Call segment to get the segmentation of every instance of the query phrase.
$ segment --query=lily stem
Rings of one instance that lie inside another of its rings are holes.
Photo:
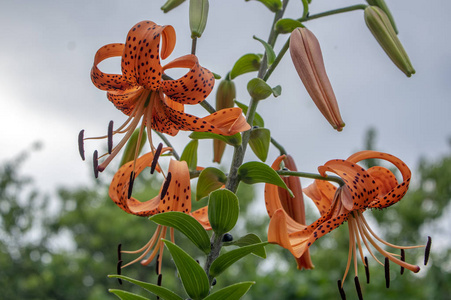
[[[365,4],[357,4],[359,5],[354,5],[338,9],[332,10],[317,14],[307,16],[297,19],[297,21],[301,22],[305,22],[311,20],[319,18],[336,14],[348,12],[358,10],[364,10],[364,9],[369,6]]]
[[[287,154],[287,153],[283,146],[275,140],[275,139],[271,137],[271,142],[273,145],[274,146],[280,151],[280,155],[282,155]]]
[[[306,178],[322,180],[335,182],[342,186],[345,184],[341,178],[340,177],[331,175],[324,177],[318,174],[302,172],[285,170],[280,170],[276,172],[282,176],[294,176]]]
[[[210,242],[211,242],[211,251],[207,257],[207,259],[204,266],[204,270],[208,276],[210,287],[212,283],[214,278],[214,277],[211,276],[209,270],[211,265],[215,259],[219,256],[221,248],[222,248],[222,243],[223,235],[216,235],[213,231]]]

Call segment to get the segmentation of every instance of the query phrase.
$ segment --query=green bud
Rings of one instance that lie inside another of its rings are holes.
[[[184,2],[186,0],[169,0],[161,7],[161,11],[162,9],[164,13],[166,13],[175,8]]]
[[[234,101],[236,97],[236,90],[235,85],[233,81],[228,79],[228,75],[227,78],[221,81],[218,87],[216,94],[216,110],[220,110],[225,108],[229,108],[234,106]],[[225,150],[226,143],[217,139],[213,140],[214,162],[220,163],[222,157]]]
[[[383,10],[375,6],[368,6],[364,12],[365,22],[375,38],[396,66],[409,77],[416,72],[415,71],[409,59],[391,24],[389,19]]]
[[[393,17],[385,1],[386,0],[367,0],[367,3],[372,6],[376,6],[380,8],[385,12],[391,23],[396,34],[398,34],[398,31]]]
[[[208,0],[190,0],[189,11],[189,17],[191,33],[191,37],[194,38],[201,37],[201,36],[205,29],[207,21],[209,6]]]

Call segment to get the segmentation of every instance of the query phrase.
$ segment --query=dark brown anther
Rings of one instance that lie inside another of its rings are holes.
[[[122,247],[121,243],[118,244],[117,253],[118,257],[118,261],[121,261],[121,245]]]
[[[405,262],[405,250],[403,249],[401,249],[401,255],[400,260],[404,262]],[[401,266],[400,273],[402,276],[404,272],[404,270],[405,268]]]
[[[384,267],[385,271],[386,288],[389,288],[390,284],[390,274],[389,261],[388,257],[385,257]]]
[[[129,183],[128,194],[128,199],[130,199],[132,194],[133,186],[135,177],[134,176],[134,171],[132,171],[130,175]]]
[[[159,157],[161,153],[163,145],[164,144],[160,143],[157,148],[154,154],[154,157],[151,166],[150,174],[153,174],[157,165]]]
[[[95,178],[98,178],[99,169],[98,164],[98,152],[96,149],[93,154],[93,166]]]
[[[155,268],[156,272],[156,275],[160,275],[159,271],[159,267],[160,261],[159,262],[160,255],[158,254],[156,258],[156,270]]]
[[[358,277],[356,275],[354,279],[356,289],[358,296],[359,300],[363,300],[362,292],[361,289]]]
[[[363,258],[365,259],[365,273],[367,281],[367,284],[371,283],[370,282],[370,277],[369,268],[368,261],[367,257]]]
[[[109,123],[108,128],[108,153],[111,154],[113,146],[113,122],[112,119]]]
[[[425,265],[427,265],[429,258],[431,246],[431,238],[432,237],[428,236],[428,241],[425,249],[424,264]]]
[[[120,260],[117,263],[117,275],[121,275],[121,270],[122,262],[124,261]],[[122,281],[119,277],[118,280],[119,284],[123,285],[122,284]]]
[[[79,132],[78,139],[79,153],[83,161],[85,160],[84,142],[84,130],[82,130]]]
[[[165,196],[171,181],[172,176],[170,172],[169,172],[167,176],[166,180],[164,184],[160,195],[160,199],[162,200]]]
[[[344,291],[342,287],[342,283],[341,280],[337,280],[339,281],[337,282],[340,295],[342,300],[346,300],[346,296]]]
[[[162,274],[159,274],[158,276],[157,285],[160,286],[162,285]]]

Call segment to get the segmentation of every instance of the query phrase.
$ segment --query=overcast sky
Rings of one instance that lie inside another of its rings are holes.
[[[396,68],[378,45],[365,25],[362,10],[304,23],[320,40],[328,74],[335,91],[346,127],[339,133],[333,130],[314,105],[305,90],[287,55],[269,81],[270,85],[282,85],[282,96],[261,101],[259,110],[272,134],[295,158],[300,170],[314,172],[318,166],[333,158],[345,158],[362,147],[364,134],[369,127],[375,127],[378,131],[377,149],[397,155],[414,169],[420,156],[433,158],[449,151],[451,101],[450,96],[451,45],[449,39],[451,1],[437,1],[429,8],[422,0],[402,1],[387,1],[398,24],[399,36],[417,72],[410,79]],[[188,3],[165,15],[159,10],[164,0],[131,1],[102,0],[62,1],[41,0],[37,1],[2,1],[0,5],[0,74],[1,100],[0,121],[1,134],[0,161],[11,158],[35,141],[42,141],[44,149],[33,155],[26,164],[25,173],[33,175],[44,190],[51,190],[58,184],[72,185],[87,182],[91,176],[90,162],[82,162],[78,155],[77,136],[81,128],[89,136],[105,134],[110,119],[119,124],[126,119],[91,82],[89,75],[95,52],[104,44],[123,42],[129,29],[137,22],[148,19],[162,25],[173,24],[177,34],[177,46],[168,61],[189,53],[191,45],[188,21]],[[257,1],[231,0],[211,0],[207,29],[198,43],[198,55],[202,65],[224,76],[242,54],[263,52],[260,43],[252,39],[253,34],[266,40],[272,20],[272,13]],[[312,0],[311,14],[363,2]],[[249,100],[245,85],[255,74],[237,77],[238,100],[247,104]],[[202,141],[201,145],[207,150],[199,162],[204,166],[212,165],[211,142]],[[301,1],[291,1],[286,16],[296,18],[301,14]],[[120,72],[119,60],[113,60],[101,68],[107,72]],[[179,153],[188,139],[183,134],[172,140]],[[101,146],[88,142],[86,146],[87,156]],[[188,108],[201,117],[207,115],[202,108]],[[277,51],[288,37],[283,34],[275,47]],[[272,150],[266,162],[271,163],[278,153]],[[207,100],[214,104],[214,92]],[[256,159],[252,154],[247,159]]]

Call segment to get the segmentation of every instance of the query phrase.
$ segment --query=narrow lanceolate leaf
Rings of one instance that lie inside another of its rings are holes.
[[[238,146],[241,145],[242,140],[241,138],[241,134],[239,133],[236,134],[231,136],[225,136],[208,132],[192,132],[189,136],[190,138],[195,139],[217,139],[225,142],[230,145],[234,146]]]
[[[260,243],[262,243],[262,241],[256,234],[250,233],[236,240],[230,242],[226,242],[222,244],[225,246],[231,246],[231,245],[240,247],[252,245]],[[263,258],[266,258],[266,251],[264,247],[260,247],[253,251],[252,253]]]
[[[277,12],[278,11],[282,8],[282,4],[281,0],[256,0],[258,1],[265,5],[267,8],[273,12]],[[248,1],[250,0],[245,0]]]
[[[134,159],[136,147],[137,145],[139,134],[140,129],[138,127],[133,133],[127,143],[121,160],[120,165],[121,166],[130,161]],[[139,144],[138,157],[146,141],[146,131],[144,128],[143,132],[140,145]]]
[[[213,191],[217,190],[225,184],[227,179],[226,175],[220,170],[212,167],[208,167],[203,170],[202,171],[199,176],[198,181],[196,193],[196,200],[200,201],[199,200],[209,195]]]
[[[180,158],[181,161],[186,161],[188,165],[189,170],[196,170],[197,166],[197,157],[198,145],[199,143],[197,139],[194,139],[187,144]]]
[[[249,81],[247,85],[247,89],[251,97],[255,100],[262,100],[268,98],[273,92],[271,87],[263,80],[259,78],[254,78]]]
[[[210,193],[209,199],[208,212],[208,218],[210,223],[213,230],[217,235],[221,235],[232,230],[236,223],[238,219],[239,213],[239,202],[237,197],[234,193],[230,191],[225,189],[221,189]]]
[[[175,263],[183,285],[189,297],[195,300],[205,298],[208,294],[210,286],[208,278],[204,270],[192,257],[179,247],[171,242],[166,240],[163,241],[170,252]]]
[[[108,277],[113,278],[119,278],[126,281],[130,282],[143,288],[156,295],[162,299],[163,300],[183,300],[183,298],[182,298],[170,290],[166,288],[153,284],[136,280],[125,276],[119,275],[108,275]]]
[[[234,284],[219,290],[205,298],[204,300],[237,300],[241,298],[250,288],[255,282],[239,282],[241,283]]]
[[[253,126],[264,127],[264,121],[262,117],[257,113],[255,113],[254,117]],[[244,111],[242,112],[246,115],[247,114],[248,106],[244,104],[237,101],[235,101],[236,105]]]
[[[250,135],[249,144],[251,148],[257,157],[264,162],[266,161],[269,149],[270,141],[271,138],[269,129],[264,128],[256,128],[252,130]]]
[[[251,253],[257,249],[263,247],[269,243],[264,241],[264,243],[256,244],[235,249],[219,256],[212,264],[210,268],[210,276],[216,277],[224,271],[230,266],[237,261],[242,258]]]
[[[302,23],[298,21],[293,19],[285,18],[286,19],[281,19],[275,24],[275,28],[276,32],[283,34],[290,33],[295,29],[299,27],[303,27]]]
[[[113,289],[109,289],[109,292],[113,293],[119,298],[123,300],[149,300],[149,299],[139,295],[125,291],[121,290]]]
[[[254,39],[260,42],[264,46],[266,53],[267,63],[269,67],[274,61],[276,57],[273,47],[263,40],[258,38],[255,36],[253,36]]]
[[[238,171],[239,177],[240,175],[240,180],[248,184],[263,183],[261,182],[273,184],[278,186],[284,188],[289,191],[290,195],[293,197],[292,193],[274,169],[263,163],[259,162],[248,162],[242,165],[241,165]]]
[[[232,69],[230,73],[230,79],[233,79],[238,76],[247,73],[251,72],[258,71],[260,67],[262,55],[256,54],[245,54],[237,60]]]
[[[189,18],[191,33],[191,37],[194,38],[201,37],[205,29],[207,21],[209,8],[209,0],[190,0],[189,7]]]
[[[160,225],[167,226],[177,229],[179,231],[189,238],[200,250],[207,254],[211,251],[209,237],[206,231],[195,218],[191,217],[190,215],[179,212],[173,211],[175,212],[168,212],[155,215],[149,218],[152,221]]]

